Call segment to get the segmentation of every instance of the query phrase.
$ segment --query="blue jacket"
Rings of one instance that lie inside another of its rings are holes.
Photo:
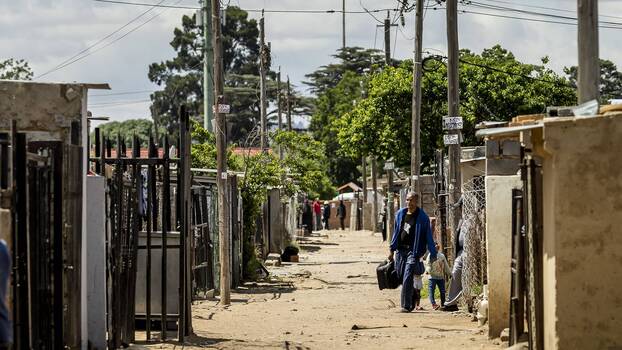
[[[9,313],[6,303],[6,297],[8,292],[9,284],[8,284],[11,271],[11,259],[8,247],[4,241],[0,239],[0,344],[12,343],[13,330]]]
[[[426,251],[426,246],[430,253],[432,260],[436,259],[437,252],[436,249],[432,234],[431,226],[429,217],[422,208],[419,208],[419,214],[417,218],[415,232],[412,244],[413,253],[416,259],[423,257]],[[407,208],[402,208],[397,212],[390,247],[391,251],[397,250],[402,222],[407,212]],[[418,246],[415,246],[416,236],[419,236]]]

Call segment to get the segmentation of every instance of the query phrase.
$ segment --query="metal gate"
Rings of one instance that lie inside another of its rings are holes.
[[[525,333],[524,326],[526,319],[528,328],[527,337],[530,349],[543,349],[542,267],[542,199],[540,165],[530,156],[525,156],[521,170],[524,191],[513,189],[512,198],[512,254],[511,277],[510,328],[510,345],[516,344]]]
[[[182,341],[190,332],[191,270],[190,266],[193,243],[191,239],[190,184],[189,160],[190,152],[190,139],[188,113],[182,108],[180,112],[179,154],[169,153],[170,145],[168,135],[163,138],[163,150],[161,157],[152,137],[148,144],[148,158],[141,157],[139,138],[133,137],[131,157],[126,157],[127,149],[124,140],[117,136],[116,156],[111,158],[113,149],[109,140],[96,129],[95,134],[95,157],[91,158],[95,171],[106,176],[108,185],[107,212],[108,228],[107,232],[108,252],[107,270],[108,292],[108,348],[115,349],[134,342],[137,317],[144,321],[147,340],[153,340],[152,329],[158,327],[160,331],[159,338],[163,341],[169,338],[168,331],[172,324],[177,324],[177,340]]]
[[[80,269],[82,202],[82,150],[80,146],[64,144],[60,141],[31,141],[26,133],[18,133],[13,122],[11,133],[0,134],[0,163],[2,170],[0,185],[3,192],[3,203],[8,201],[12,214],[12,232],[9,243],[13,257],[12,284],[12,318],[14,325],[14,348],[19,349],[27,348],[36,349],[76,349],[80,347]]]

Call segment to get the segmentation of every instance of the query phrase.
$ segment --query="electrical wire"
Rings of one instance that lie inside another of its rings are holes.
[[[389,11],[399,11],[399,9],[393,8],[383,8],[379,9],[373,9],[361,11],[357,11],[347,10],[345,11],[337,9],[319,10],[305,10],[301,9],[289,10],[265,9],[240,9],[246,12],[254,12],[261,13],[262,11],[266,13],[288,13],[311,14],[331,14],[335,13],[358,14],[365,14]],[[169,8],[198,10],[202,8],[199,7],[191,6],[167,5],[161,5],[150,3],[132,2],[117,0],[92,0],[97,2],[128,5],[141,6],[151,6]]]
[[[519,7],[530,8],[549,10],[553,11],[569,13],[576,13],[576,10],[563,9],[551,7],[532,5],[521,4],[509,1],[497,0],[483,0],[483,1],[495,3],[507,4]],[[622,19],[622,17],[618,16],[604,15],[600,14],[599,17],[608,18],[618,19]]]
[[[524,10],[508,7],[496,5],[492,5],[470,0],[461,0],[460,3],[467,6],[472,6],[484,9],[491,10],[496,10],[502,12],[511,12],[529,15],[552,18],[560,20],[578,21],[578,18],[569,16],[559,15],[548,13]],[[615,25],[620,26],[622,23],[618,22],[606,21],[599,21],[599,24],[608,25]]]
[[[35,77],[36,80],[51,73],[59,69],[64,65],[71,61],[77,57],[86,53],[91,49],[97,46],[106,40],[118,33],[155,9],[155,6],[148,9],[132,19],[124,25],[120,27],[104,37],[100,39],[95,43],[80,51],[69,58],[61,62],[51,69]],[[162,3],[167,0],[161,0],[158,4]]]
[[[128,95],[147,93],[155,92],[157,90],[141,90],[137,91],[129,91],[112,93],[96,94],[90,95],[90,97],[107,97],[111,96]]]

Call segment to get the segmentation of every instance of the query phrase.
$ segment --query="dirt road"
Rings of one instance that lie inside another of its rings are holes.
[[[191,337],[183,347],[189,349],[211,348],[222,349],[376,349],[382,348],[401,349],[497,349],[501,348],[486,339],[485,331],[463,313],[448,313],[432,311],[428,300],[424,300],[422,305],[427,310],[404,314],[399,312],[399,289],[378,291],[374,269],[387,255],[387,245],[376,235],[368,231],[323,231],[300,240],[301,263],[270,267],[271,282],[250,283],[232,293],[232,305],[222,308],[215,300],[197,302],[193,307],[193,325],[196,336]],[[169,343],[146,346],[150,348],[173,348],[181,345]]]

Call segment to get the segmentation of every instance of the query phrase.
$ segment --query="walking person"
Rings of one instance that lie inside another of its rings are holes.
[[[444,255],[441,251],[439,244],[436,244],[437,254],[437,260],[432,262],[429,256],[426,260],[427,272],[430,276],[429,281],[429,286],[428,290],[430,303],[435,311],[440,307],[444,306],[445,302],[445,280],[449,279],[451,275],[451,270]],[[440,293],[440,305],[437,306],[434,295],[437,286]]]
[[[411,312],[414,308],[414,276],[423,274],[426,271],[422,261],[422,258],[428,249],[431,261],[435,261],[437,253],[432,235],[430,219],[423,209],[418,207],[418,198],[417,194],[413,192],[409,192],[406,197],[408,206],[399,210],[396,214],[395,224],[393,228],[392,241],[391,239],[389,260],[393,260],[395,255],[395,266],[398,276],[402,280],[401,301],[401,312]]]
[[[329,221],[331,209],[330,205],[328,201],[326,201],[324,202],[323,211],[323,216],[324,228],[325,230],[329,230]]]
[[[313,211],[308,199],[305,199],[304,202],[302,210],[302,224],[304,228],[305,235],[310,235],[312,231],[313,220],[312,215],[313,217]]]
[[[314,229],[317,231],[321,230],[322,226],[321,221],[321,216],[322,207],[318,198],[317,197],[313,203],[313,211],[315,219],[314,222]]]
[[[466,252],[464,252],[465,241],[466,233],[469,229],[470,222],[467,220],[461,219],[458,224],[458,228],[454,234],[455,250],[456,253],[452,268],[451,277],[451,281],[447,298],[447,303],[441,307],[441,311],[458,311],[458,303],[462,295],[462,277],[463,263],[466,258]],[[460,199],[455,205],[461,205],[463,199]]]
[[[337,208],[337,217],[339,218],[340,222],[341,230],[345,230],[345,225],[346,209],[345,205],[343,201],[344,200],[340,200],[339,206]]]

